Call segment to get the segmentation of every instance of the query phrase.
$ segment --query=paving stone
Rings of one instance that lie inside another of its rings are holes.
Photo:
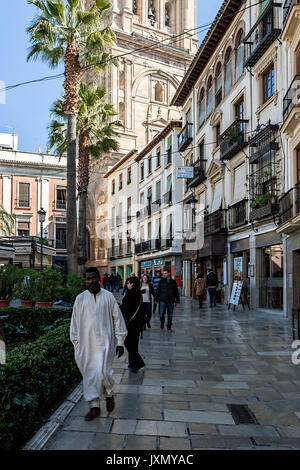
[[[280,438],[260,437],[256,437],[255,440],[257,446],[256,449],[260,450],[264,445],[266,449],[270,450],[270,448],[278,450],[281,449],[292,449],[299,450],[300,448],[300,439],[298,438],[290,438],[292,437],[286,438],[282,437]]]
[[[94,437],[96,433],[90,432],[76,432],[61,430],[57,434],[47,445],[45,449],[48,450],[88,450],[90,445],[91,445]]]
[[[170,409],[187,410],[189,409],[189,403],[185,401],[165,401],[164,406],[164,408]]]
[[[106,433],[110,432],[110,430],[113,420],[112,418],[106,418],[100,417],[95,419],[91,421],[85,421],[84,417],[78,416],[70,416],[66,421],[63,428],[64,431],[70,431],[93,432],[99,432]]]
[[[235,426],[227,425],[218,425],[217,427],[221,435],[227,436],[248,437],[264,436],[269,437],[280,437],[277,431],[274,427],[270,426],[265,426],[250,424],[240,424]]]
[[[270,409],[268,409],[266,405],[258,404],[250,404],[249,407],[253,413],[254,413],[258,420],[261,425],[271,425],[278,426],[282,425],[283,426],[298,425],[299,423],[298,419],[293,412],[287,413],[283,413],[275,412]]]
[[[228,407],[224,404],[215,403],[207,402],[191,402],[190,405],[190,410],[207,411],[226,412],[228,412]],[[173,407],[173,409],[177,409],[177,407]]]
[[[292,425],[290,426],[278,426],[278,430],[281,436],[286,437],[300,438],[300,425]],[[299,442],[300,444],[300,440],[299,438]]]
[[[171,437],[187,437],[187,432],[186,425],[182,423],[174,422],[170,423],[161,421],[153,421],[139,420],[136,427],[135,434],[140,435],[153,435]]]
[[[192,447],[194,450],[207,449],[228,449],[237,450],[241,448],[253,448],[253,445],[250,439],[245,438],[241,437],[215,436],[201,436],[191,434]]]
[[[172,410],[164,409],[164,416],[166,421],[177,421],[202,423],[211,424],[234,424],[234,421],[230,413],[216,412],[187,411],[179,410]]]
[[[97,433],[93,438],[89,447],[89,450],[122,450],[124,445],[124,435],[108,434],[101,434]]]
[[[125,450],[157,450],[157,441],[156,437],[150,436],[146,436],[128,435],[125,439]]]
[[[272,402],[268,404],[268,407],[272,409],[274,411],[282,412],[286,412],[300,410],[300,399],[296,400],[289,400],[291,401],[282,400],[272,401]]]
[[[191,388],[192,387],[196,387],[196,382],[193,380],[180,380],[160,379],[149,379],[145,378],[143,382],[144,387],[145,386],[156,386],[183,387],[187,387]]]
[[[113,425],[111,432],[111,433],[116,434],[134,434],[137,424],[137,420],[133,419],[115,419]]]
[[[189,439],[175,438],[165,437],[161,437],[160,440],[160,450],[177,450],[175,451],[182,450],[190,450],[191,448]]]
[[[195,423],[188,423],[187,426],[189,429],[191,434],[211,435],[215,435],[218,434],[218,431],[216,426],[211,424]]]

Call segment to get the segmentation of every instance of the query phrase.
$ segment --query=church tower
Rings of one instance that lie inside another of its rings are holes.
[[[141,150],[158,133],[163,129],[169,120],[181,118],[177,108],[168,106],[176,90],[189,66],[198,47],[196,28],[196,0],[111,0],[112,8],[107,21],[116,34],[116,42],[111,51],[113,55],[118,57],[118,67],[112,65],[100,81],[105,87],[110,101],[114,106],[122,125],[118,130],[119,151],[111,153],[91,168],[91,176],[88,194],[88,208],[87,221],[90,244],[88,265],[96,266],[103,272],[107,266],[106,253],[106,235],[108,227],[106,204],[107,200],[107,184],[104,175],[113,165],[133,149]],[[99,74],[88,74],[89,83],[99,84]],[[93,0],[86,0],[87,10],[93,5]]]

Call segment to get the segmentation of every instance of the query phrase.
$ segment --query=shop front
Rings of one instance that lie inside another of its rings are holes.
[[[249,237],[242,239],[231,242],[230,245],[231,258],[230,267],[231,272],[230,275],[230,281],[229,288],[232,289],[233,282],[237,280],[243,281],[243,285],[244,291],[247,296],[249,304],[250,306],[250,277],[251,273],[250,260],[250,252]]]

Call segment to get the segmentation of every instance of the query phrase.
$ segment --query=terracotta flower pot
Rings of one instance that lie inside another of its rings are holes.
[[[45,308],[52,307],[53,303],[53,301],[37,301],[37,306],[40,308]]]
[[[35,303],[37,303],[33,300],[24,300],[20,299],[20,300],[22,307],[35,307]]]
[[[10,303],[10,300],[8,299],[0,299],[0,308],[9,307]]]

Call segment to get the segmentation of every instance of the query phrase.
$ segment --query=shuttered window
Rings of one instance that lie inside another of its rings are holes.
[[[212,212],[213,212],[219,209],[221,205],[222,201],[222,180],[221,180],[217,182],[216,181],[214,188],[214,197],[212,207]]]
[[[30,222],[23,221],[19,221],[17,225],[17,236],[30,236]]]
[[[246,168],[245,164],[241,165],[235,169],[234,174],[234,198],[233,202],[235,203],[243,199],[245,195],[246,189],[245,185],[246,183]]]
[[[21,207],[30,207],[30,183],[25,183],[19,182],[19,197],[18,206]]]

